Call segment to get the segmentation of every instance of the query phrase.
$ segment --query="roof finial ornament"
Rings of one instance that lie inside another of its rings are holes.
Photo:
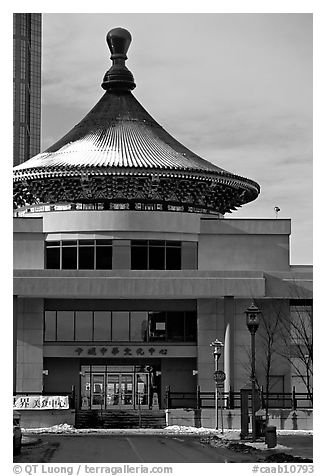
[[[131,34],[126,29],[120,28],[114,28],[108,32],[106,39],[111,53],[111,59],[113,63],[110,69],[106,73],[103,80],[102,88],[106,90],[123,90],[128,91],[133,89],[136,87],[132,73],[128,69],[125,65],[127,58],[126,54],[132,40]]]

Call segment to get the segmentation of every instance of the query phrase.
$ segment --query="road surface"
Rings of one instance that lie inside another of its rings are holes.
[[[39,443],[33,446],[23,446],[21,455],[14,457],[14,462],[31,463],[229,463],[234,462],[239,463],[257,461],[257,456],[234,452],[225,448],[215,448],[202,444],[198,437],[182,436],[174,437],[168,436],[123,436],[101,435],[42,435]]]

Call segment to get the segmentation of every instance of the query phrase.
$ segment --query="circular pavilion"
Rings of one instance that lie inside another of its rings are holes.
[[[222,215],[256,199],[260,191],[259,185],[254,181],[231,173],[203,159],[178,142],[153,119],[132,94],[135,84],[132,73],[125,67],[126,56],[131,40],[130,32],[121,28],[115,28],[108,33],[107,42],[111,52],[112,67],[105,74],[102,85],[105,93],[91,111],[68,133],[48,149],[14,168],[14,208],[42,211],[61,209],[130,210],[146,210],[192,212]]]

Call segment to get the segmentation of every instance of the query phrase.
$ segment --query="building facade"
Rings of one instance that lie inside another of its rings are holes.
[[[41,109],[41,53],[42,31],[42,15],[38,13],[15,13],[13,16],[13,44],[14,60],[13,58],[14,76],[13,81],[14,101],[13,148],[14,166],[18,165],[39,153],[40,149]]]
[[[135,85],[132,75],[124,64],[131,37],[125,29],[114,29],[107,35],[113,64],[103,79],[104,96],[83,120],[47,151],[14,168],[14,300],[15,364],[14,393],[19,394],[67,394],[74,388],[78,409],[152,408],[153,402],[161,408],[165,407],[165,392],[167,387],[176,392],[214,391],[214,363],[210,343],[218,338],[225,343],[219,364],[226,374],[224,389],[238,391],[248,382],[250,375],[250,335],[246,327],[245,312],[253,300],[260,309],[266,323],[280,319],[278,327],[286,329],[295,308],[306,315],[311,310],[312,288],[312,269],[308,266],[290,266],[290,246],[291,222],[287,219],[225,219],[224,214],[256,198],[261,190],[254,181],[232,174],[198,157],[165,132],[136,100],[131,92]],[[272,389],[279,392],[292,391],[293,369],[286,353],[274,351],[269,375]],[[264,328],[261,324],[257,337],[257,378],[262,386],[266,381]],[[279,351],[289,346],[278,334]],[[188,406],[185,399],[180,406]]]

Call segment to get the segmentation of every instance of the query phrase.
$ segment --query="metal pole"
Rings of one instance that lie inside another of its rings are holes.
[[[255,410],[255,333],[251,331],[251,335],[252,365],[252,373],[251,377],[252,383],[252,441],[255,442],[256,440],[256,431]]]
[[[218,427],[218,383],[216,380],[215,385],[215,428],[217,431]],[[218,357],[217,352],[214,352],[215,366],[215,372],[219,371],[218,370]],[[214,374],[217,375],[217,373]]]
[[[141,410],[140,394],[137,390],[138,401],[138,405],[139,421],[139,427],[140,429],[142,425]]]
[[[220,389],[219,393],[221,397],[220,407],[221,421],[221,430],[222,434],[224,434],[223,419],[223,394],[221,390]]]

